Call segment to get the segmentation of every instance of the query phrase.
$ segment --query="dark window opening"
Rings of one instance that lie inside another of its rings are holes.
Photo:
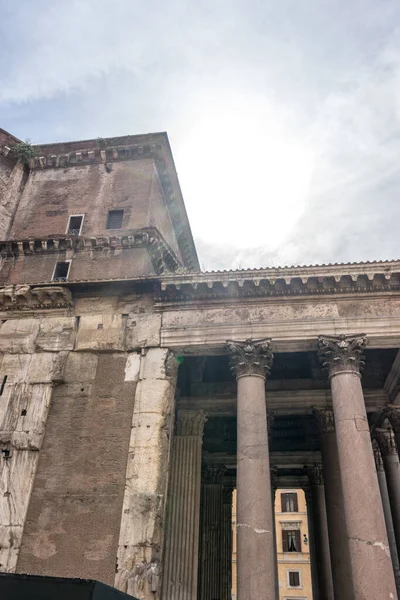
[[[297,571],[290,571],[289,574],[289,586],[292,587],[299,587],[300,585],[300,573]]]
[[[0,397],[3,394],[5,386],[7,380],[7,376],[5,376],[4,375],[3,380],[1,384],[0,391]]]
[[[297,493],[282,493],[281,496],[281,502],[282,512],[298,512],[298,504]]]
[[[53,281],[66,281],[68,277],[69,268],[70,266],[70,262],[56,262],[56,267],[54,272]]]
[[[68,234],[73,235],[80,235],[83,218],[83,216],[72,216],[69,218],[68,233]]]
[[[26,416],[27,414],[27,409],[22,409],[21,414],[21,416]]]
[[[111,210],[108,214],[107,220],[106,229],[120,229],[122,226],[123,217],[124,211],[122,210]]]
[[[300,530],[282,530],[282,544],[283,552],[294,552],[301,553],[301,545]]]

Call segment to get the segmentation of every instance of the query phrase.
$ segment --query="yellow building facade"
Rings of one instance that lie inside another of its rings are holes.
[[[275,519],[279,585],[279,600],[312,600],[312,589],[309,544],[309,537],[305,496],[302,489],[278,489],[275,498]],[[235,600],[237,595],[236,542],[236,490],[233,495],[232,525],[233,529],[232,583],[232,599]]]

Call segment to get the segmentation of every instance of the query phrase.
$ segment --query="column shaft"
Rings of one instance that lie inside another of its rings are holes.
[[[314,532],[316,551],[316,557],[319,587],[319,600],[334,600],[333,584],[331,567],[331,563],[327,519],[325,497],[321,465],[315,465],[309,469],[311,471],[310,475],[311,491],[314,514],[315,519],[314,524]]]
[[[240,600],[275,600],[275,566],[273,514],[269,458],[265,387],[265,376],[269,371],[272,360],[272,354],[269,349],[269,342],[247,340],[243,342],[230,342],[229,346],[231,353],[231,366],[237,377],[237,522],[237,548],[238,596]]]
[[[221,600],[231,600],[232,580],[232,549],[233,544],[232,527],[232,489],[228,489],[224,488],[222,527],[222,564],[221,587]]]
[[[387,533],[395,578],[399,599],[400,597],[400,568],[397,549],[390,504],[385,472],[383,466],[383,464],[379,449],[375,440],[374,454],[377,473],[378,482],[380,490]]]
[[[350,557],[346,527],[341,479],[333,412],[331,409],[315,412],[320,426],[322,459],[322,464],[324,477],[325,497],[329,538],[332,574],[335,597],[340,600],[355,600],[350,563]]]
[[[307,508],[308,531],[309,537],[310,561],[312,585],[312,590],[313,600],[319,600],[319,586],[318,582],[317,559],[316,555],[315,532],[315,528],[314,524],[315,522],[314,509],[312,500],[311,489],[306,487],[305,493]]]
[[[205,417],[201,411],[195,412],[186,411],[178,416],[177,430],[173,443],[169,489],[170,490],[168,508],[166,549],[162,596],[163,600],[197,600],[197,593],[200,495],[202,434]]]
[[[265,379],[258,376],[243,376],[238,379],[238,419],[237,484],[237,525],[238,547],[238,595],[241,600],[253,600],[259,598],[275,600],[275,581],[272,498],[270,484],[268,441],[265,402]],[[263,568],[260,568],[260,557],[263,557]]]
[[[376,437],[380,450],[386,477],[387,487],[391,510],[392,519],[395,535],[398,555],[400,552],[400,463],[393,431],[389,428],[387,429],[376,429]]]
[[[199,600],[220,600],[221,596],[222,552],[223,503],[223,487],[222,483],[223,469],[208,467],[203,472],[202,499],[201,549],[201,554],[199,564],[200,570]]]

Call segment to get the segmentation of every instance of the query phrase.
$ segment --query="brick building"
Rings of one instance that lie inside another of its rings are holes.
[[[0,567],[1,571],[99,579],[141,599],[226,600],[231,596],[232,490],[237,488],[237,554],[239,600],[277,599],[279,583],[273,512],[276,489],[306,491],[313,600],[395,598],[399,574],[400,518],[400,482],[396,435],[400,437],[400,261],[201,273],[166,133],[161,133],[30,147],[0,129]],[[297,540],[294,528],[284,539],[293,552]]]

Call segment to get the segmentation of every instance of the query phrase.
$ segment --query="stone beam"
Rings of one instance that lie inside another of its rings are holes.
[[[277,415],[296,414],[311,414],[312,408],[322,408],[332,403],[330,390],[302,390],[276,391],[268,390],[268,403],[269,409],[274,411]],[[211,417],[223,417],[236,415],[236,395],[227,396],[214,396],[184,397],[180,398],[178,404],[181,409],[199,409],[203,410]],[[388,395],[384,389],[368,389],[364,391],[364,395],[367,412],[373,412],[381,410],[388,402]]]

